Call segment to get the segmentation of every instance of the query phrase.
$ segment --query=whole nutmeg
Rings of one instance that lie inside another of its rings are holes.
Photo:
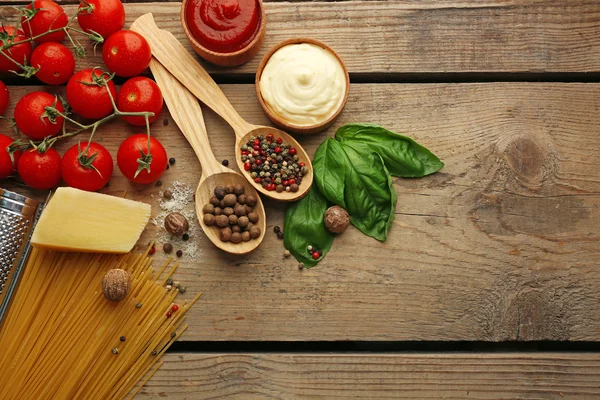
[[[350,221],[350,216],[346,210],[339,206],[332,206],[325,212],[324,217],[324,223],[327,230],[333,233],[341,233],[345,231],[349,225]]]
[[[215,197],[219,200],[222,200],[225,196],[227,193],[225,192],[225,188],[219,186],[214,189],[214,193]]]
[[[245,206],[241,205],[242,204],[238,204],[234,207],[234,211],[235,215],[239,217],[247,215],[246,214],[246,210]]]
[[[258,214],[256,212],[252,212],[247,215],[250,222],[255,223],[257,223],[259,219]]]
[[[232,225],[237,225],[238,221],[238,217],[234,214],[231,214],[229,217],[229,224]]]
[[[249,231],[251,238],[255,239],[259,237],[261,235],[261,231],[259,227],[257,226],[253,226],[249,229],[248,233]]]
[[[226,227],[228,228],[225,228],[221,229],[219,236],[221,241],[225,242],[229,242],[230,241],[232,236],[232,232],[230,228]]]
[[[241,205],[245,205],[246,204],[247,196],[244,194],[242,194],[238,196],[238,201]]]
[[[228,216],[224,215],[220,215],[215,218],[216,225],[220,228],[223,228],[227,227],[229,223],[229,220]]]
[[[122,269],[112,269],[107,272],[102,281],[102,290],[105,297],[111,301],[120,301],[126,297],[130,289],[131,281],[130,274],[126,271]]]
[[[251,236],[249,232],[247,231],[246,231],[241,234],[242,240],[242,241],[247,242],[251,240]]]
[[[211,204],[215,207],[219,207],[220,203],[220,200],[216,197],[211,197],[210,201],[210,205]]]
[[[255,196],[252,194],[248,194],[250,195],[246,195],[246,203],[247,205],[252,207],[255,205],[256,205],[257,200]]]
[[[244,194],[245,190],[244,186],[240,184],[236,184],[233,188],[233,193],[236,195],[240,196],[240,195]]]
[[[246,227],[249,223],[249,218],[245,216],[244,216],[237,218],[237,224],[242,228]]]
[[[204,214],[214,214],[215,206],[211,204],[206,204],[203,208],[203,210],[202,210]]]
[[[203,221],[205,225],[209,226],[213,226],[216,222],[216,217],[212,214],[210,214],[206,213],[208,214],[204,214]]]
[[[241,242],[242,241],[242,237],[241,233],[237,232],[233,232],[230,241],[235,244],[237,244]]]
[[[223,214],[227,216],[229,216],[235,213],[234,212],[234,211],[232,207],[227,207],[223,209]]]
[[[224,198],[223,200],[226,207],[234,207],[237,202],[237,198],[235,194],[227,194]]]
[[[189,224],[185,216],[178,212],[172,212],[166,216],[164,223],[165,229],[172,235],[177,236],[181,235],[189,230]]]

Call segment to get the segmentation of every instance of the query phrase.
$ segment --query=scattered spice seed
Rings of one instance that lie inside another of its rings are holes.
[[[166,117],[163,121],[163,125],[166,126],[170,125],[169,124],[169,119],[167,118]]]
[[[174,304],[171,309],[172,312],[174,312],[178,311],[179,307],[177,304]]]
[[[169,163],[170,165],[174,165],[176,163],[176,159],[174,157],[170,157],[172,158],[169,158]]]
[[[121,336],[120,339],[121,342],[125,342],[126,341],[126,337],[125,336]]]
[[[281,240],[282,239],[284,238],[284,232],[280,231],[277,234],[277,238]]]
[[[179,291],[182,295],[183,294],[186,292],[186,287],[181,286],[179,287]]]
[[[172,312],[171,311],[167,312],[166,317],[166,318],[170,318],[172,316]]]
[[[155,246],[152,246],[149,251],[149,255],[151,255],[155,254],[156,251]]]
[[[156,182],[156,186],[160,187],[161,185],[162,187],[162,183],[163,184],[161,180],[159,180]]]
[[[180,285],[180,282],[179,281],[175,281],[174,284],[174,285],[177,289]]]
[[[173,196],[173,194],[171,190],[167,190],[163,192],[163,197],[166,199],[171,199]]]
[[[300,270],[304,269],[304,265],[303,263],[299,263],[298,265],[298,269],[300,269]]]
[[[227,167],[229,165],[229,161],[226,159],[222,161],[222,165]]]
[[[173,280],[172,278],[168,278],[166,282],[168,284],[166,285],[171,285],[173,284]]]
[[[182,240],[185,241],[189,240],[189,235],[186,233],[182,235]]]
[[[274,232],[274,233],[278,234],[281,230],[279,226],[274,226],[273,230]]]
[[[118,347],[117,349],[116,347],[112,349],[112,353],[115,354],[119,354],[119,352]]]
[[[177,257],[182,257],[183,253],[182,250],[178,250],[176,253]]]
[[[173,248],[172,244],[168,243],[165,243],[163,246],[163,251],[168,254],[172,252]]]
[[[172,289],[172,285],[167,285],[166,288],[167,291],[170,291]]]
[[[285,250],[283,254],[284,257],[286,258],[290,257],[291,254],[289,250]]]
[[[166,170],[168,170],[170,167],[168,163],[166,166]]]
[[[157,355],[157,351],[156,350],[152,350],[151,355],[156,356]]]
[[[142,308],[142,303],[138,303],[134,306],[138,309]]]

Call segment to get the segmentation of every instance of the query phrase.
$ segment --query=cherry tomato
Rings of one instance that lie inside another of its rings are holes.
[[[103,146],[96,142],[86,143],[74,145],[65,152],[62,158],[61,165],[63,180],[71,187],[88,191],[96,191],[102,188],[107,184],[111,177],[113,172],[113,160],[108,150]]]
[[[151,49],[147,41],[143,36],[136,32],[128,30],[122,30],[111,35],[106,41],[103,46],[103,60],[108,69],[113,72],[118,76],[129,77],[140,75],[148,66],[152,57]]]
[[[99,34],[106,40],[112,34],[122,29],[125,22],[125,12],[123,4],[120,0],[87,0],[80,3],[80,9],[89,5],[94,10],[90,13],[86,11],[82,11],[78,16],[78,21],[81,28],[86,32],[90,33],[93,31]]]
[[[120,170],[126,178],[133,182],[143,184],[148,184],[154,182],[160,178],[166,169],[167,165],[167,155],[165,150],[161,143],[156,139],[151,136],[150,143],[150,149],[152,157],[150,164],[150,172],[146,169],[142,170],[135,176],[139,166],[137,160],[141,158],[141,151],[146,155],[148,152],[147,134],[137,134],[131,136],[124,141],[120,146],[117,153],[117,163]]]
[[[40,153],[37,149],[32,148],[24,152],[21,156],[18,162],[18,171],[19,175],[25,184],[35,189],[50,189],[57,186],[61,178],[61,158],[57,151],[52,148],[47,149],[44,153]]]
[[[62,128],[64,119],[61,115],[54,118],[49,117],[44,107],[53,106],[62,113],[64,109],[61,102],[54,95],[44,92],[32,92],[22,97],[16,105],[14,113],[14,117],[17,128],[25,135],[34,140],[41,140],[46,137],[56,135]]]
[[[16,170],[17,164],[22,152],[18,151],[13,153],[13,161],[8,152],[8,146],[15,141],[6,135],[0,134],[0,179],[3,179],[9,176],[13,175]]]
[[[33,3],[33,11],[28,11],[28,13],[36,12],[30,20],[28,15],[21,18],[23,29],[27,36],[31,38],[39,35],[48,31],[65,27],[68,23],[68,18],[63,8],[52,0],[35,0]],[[38,43],[53,42],[59,42],[63,40],[66,34],[64,30],[45,35],[34,40]],[[32,10],[32,1],[25,9]]]
[[[8,90],[5,84],[1,81],[0,82],[0,115],[4,115],[5,112],[10,102],[10,95]]]
[[[30,59],[32,51],[32,47],[31,42],[22,42],[27,39],[23,31],[19,30],[15,32],[15,28],[12,26],[5,26],[0,28],[0,45],[4,45],[7,43],[19,43],[3,51],[7,54],[7,55],[20,64],[28,63]],[[0,72],[19,71],[19,67],[13,62],[3,56],[0,56]]]
[[[120,111],[125,112],[153,112],[155,115],[149,118],[149,122],[152,123],[158,119],[163,106],[163,98],[161,90],[153,80],[146,77],[134,77],[125,82],[120,89],[117,104]],[[130,117],[123,117],[125,121],[136,126],[145,126],[145,117]]]
[[[51,42],[39,45],[33,52],[31,58],[31,65],[40,70],[34,75],[42,82],[51,85],[60,85],[66,83],[73,74],[75,69],[75,60],[73,54],[63,44]]]
[[[89,85],[83,83],[93,83],[92,73],[92,69],[85,69],[74,74],[70,79],[67,85],[66,92],[67,100],[73,111],[77,114],[85,118],[92,119],[100,119],[112,113],[113,108],[108,89],[116,102],[117,94],[116,88],[111,79],[105,86]],[[102,72],[96,69],[93,73],[97,77],[102,76]]]

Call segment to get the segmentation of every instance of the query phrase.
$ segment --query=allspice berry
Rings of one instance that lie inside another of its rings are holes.
[[[249,213],[253,212],[253,208],[251,207],[247,204],[245,205],[244,206],[246,210],[246,215],[251,214]]]
[[[211,204],[215,207],[219,207],[220,203],[220,200],[216,197],[211,197],[210,201],[210,205]]]
[[[246,196],[246,203],[247,205],[252,207],[255,205],[256,205],[257,200],[255,196],[252,194],[250,194]]]
[[[215,207],[214,211],[214,215],[217,216],[221,215],[222,213],[222,209],[219,207]]]
[[[242,228],[246,227],[249,223],[249,218],[245,216],[244,216],[237,218],[237,225],[238,225]]]
[[[234,212],[234,211],[232,207],[227,207],[223,209],[223,214],[227,216],[229,216],[235,213]]]
[[[234,207],[237,202],[237,198],[235,194],[227,194],[224,198],[223,200],[226,207]]]
[[[246,204],[247,196],[244,194],[242,194],[238,196],[238,201],[241,205],[245,205]]]
[[[189,224],[185,216],[178,212],[172,212],[166,216],[164,223],[165,229],[172,235],[179,236],[188,231],[189,229]]]
[[[216,221],[216,217],[212,214],[207,214],[209,213],[205,214],[204,215],[203,220],[204,224],[208,226],[212,226],[215,225]]]
[[[229,242],[232,236],[232,232],[230,228],[226,227],[228,228],[225,228],[221,229],[220,234],[219,236],[221,241],[225,242]]]
[[[340,233],[344,232],[347,228],[350,222],[350,216],[346,210],[339,206],[332,206],[325,212],[324,217],[324,223],[326,228],[329,232],[336,233]]]
[[[211,204],[206,204],[203,208],[203,213],[206,214],[214,214],[215,206]]]
[[[247,215],[246,214],[246,207],[240,204],[236,204],[235,208],[234,206],[234,211],[235,215],[239,217]]]
[[[227,193],[225,192],[225,188],[219,186],[214,189],[214,192],[215,196],[218,200],[222,200],[224,198]]]
[[[240,226],[236,225],[235,225],[231,227],[233,233],[234,232],[241,232],[242,228]]]
[[[251,240],[251,236],[249,232],[248,231],[241,233],[242,241],[247,242]]]
[[[232,185],[227,185],[225,188],[225,193],[228,194],[229,194],[233,193],[233,189],[234,190]]]
[[[230,241],[235,244],[237,244],[241,242],[242,241],[242,237],[241,233],[237,232],[233,232]]]
[[[224,215],[220,215],[215,218],[216,225],[220,228],[226,228],[229,224],[229,220],[228,216]]]
[[[244,186],[240,184],[238,184],[233,187],[233,192],[234,194],[239,196],[243,194],[244,194],[245,190]]]
[[[257,223],[259,219],[258,214],[256,212],[252,212],[247,215],[250,222],[255,223]]]
[[[261,236],[261,231],[259,227],[257,226],[252,226],[248,232],[250,233],[251,238],[255,239]]]
[[[229,216],[229,224],[232,225],[237,225],[238,223],[238,217],[234,214],[233,214]]]
[[[120,301],[126,297],[130,289],[131,281],[130,274],[126,271],[122,269],[112,269],[107,272],[102,281],[102,290],[105,297],[111,301]]]

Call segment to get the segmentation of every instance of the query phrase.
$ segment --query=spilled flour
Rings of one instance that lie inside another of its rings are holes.
[[[156,252],[163,252],[162,248],[165,243],[172,243],[173,249],[170,256],[176,257],[176,252],[181,249],[183,253],[182,258],[186,258],[189,260],[199,259],[203,255],[200,247],[201,242],[207,240],[198,222],[195,211],[194,190],[181,181],[175,181],[166,190],[172,191],[172,199],[167,199],[163,197],[164,191],[159,192],[160,199],[158,203],[161,212],[154,218],[153,224],[157,226],[156,243]],[[168,233],[164,226],[164,221],[167,215],[172,212],[178,212],[184,215],[188,221],[189,225],[189,240],[185,241],[180,237],[173,236]]]

